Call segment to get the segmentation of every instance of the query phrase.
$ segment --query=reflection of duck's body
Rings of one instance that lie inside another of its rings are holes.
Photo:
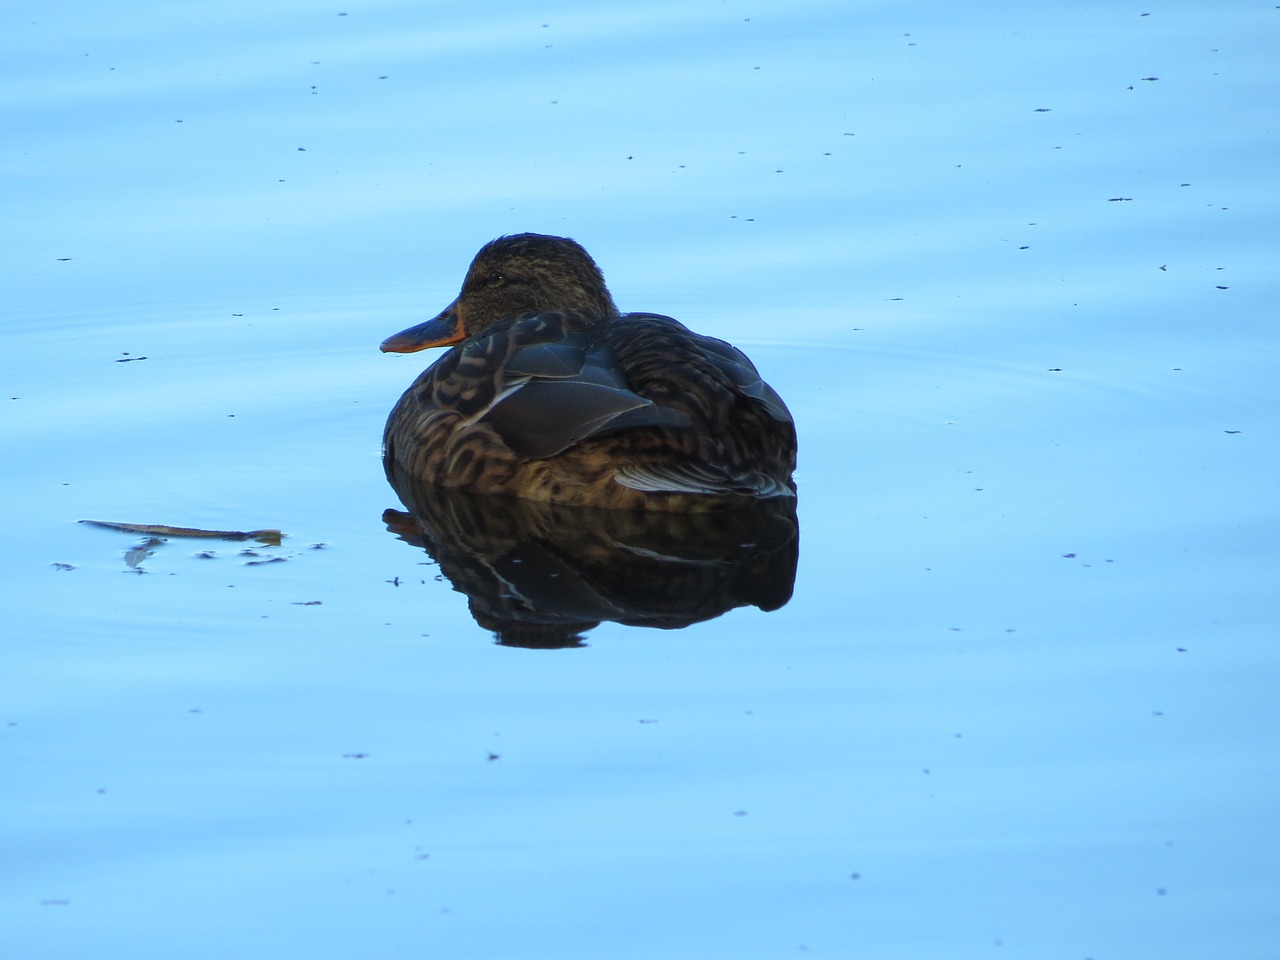
[[[387,510],[382,518],[401,538],[427,549],[456,590],[468,596],[471,613],[481,626],[496,633],[502,643],[529,646],[577,645],[584,632],[604,621],[674,630],[748,604],[769,612],[790,600],[799,553],[795,499],[775,497],[730,510],[687,512],[624,511],[565,506],[503,496],[480,496],[418,481],[393,466],[389,478],[410,514]]]
[[[390,415],[384,436],[386,465],[433,485],[568,504],[659,510],[697,511],[794,494],[796,434],[788,409],[743,353],[725,342],[696,334],[671,318],[649,314],[619,315],[598,268],[584,249],[570,239],[524,234],[497,239],[477,253],[455,302],[434,319],[387,339],[381,349],[395,353],[458,343],[410,386]]]

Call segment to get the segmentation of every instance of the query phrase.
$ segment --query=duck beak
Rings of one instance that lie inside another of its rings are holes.
[[[460,342],[467,337],[459,319],[456,300],[435,317],[425,322],[398,332],[382,342],[380,348],[382,352],[409,353],[433,347],[446,346]]]

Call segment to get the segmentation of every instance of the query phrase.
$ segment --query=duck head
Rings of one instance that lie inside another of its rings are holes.
[[[458,297],[434,318],[390,336],[380,345],[383,352],[405,353],[457,343],[477,334],[496,322],[552,311],[576,312],[599,317],[617,316],[617,309],[597,265],[583,247],[569,238],[527,233],[497,238],[481,248],[470,265]]]

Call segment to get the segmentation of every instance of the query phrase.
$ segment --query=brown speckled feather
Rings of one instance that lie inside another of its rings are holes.
[[[384,438],[386,463],[439,486],[567,504],[664,510],[705,510],[773,496],[794,496],[795,429],[785,405],[742,352],[724,342],[696,334],[671,318],[649,314],[617,315],[594,261],[573,241],[533,235],[496,240],[478,254],[457,301],[429,326],[435,343],[441,321],[460,322],[466,337],[416,380],[390,414]],[[399,350],[412,330],[387,341]]]

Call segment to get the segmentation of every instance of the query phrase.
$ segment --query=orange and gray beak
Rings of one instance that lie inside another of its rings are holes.
[[[380,348],[382,352],[409,353],[433,347],[446,346],[457,343],[467,338],[460,322],[457,309],[457,299],[434,318],[425,322],[398,332],[382,342]]]

